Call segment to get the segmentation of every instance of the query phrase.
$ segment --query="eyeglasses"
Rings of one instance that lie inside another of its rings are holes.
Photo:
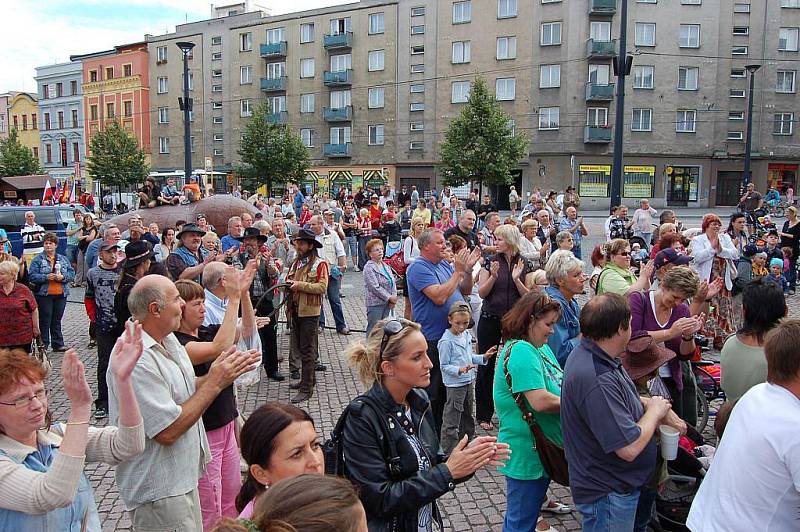
[[[44,403],[46,399],[47,393],[44,389],[37,392],[33,396],[23,397],[18,399],[13,402],[0,402],[0,405],[13,406],[18,409],[27,408],[34,399],[38,399],[40,402]]]
[[[625,252],[620,252],[619,255],[622,256],[630,256],[631,252],[627,251]]]

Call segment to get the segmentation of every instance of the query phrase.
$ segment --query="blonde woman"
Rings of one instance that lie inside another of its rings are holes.
[[[426,225],[424,219],[420,217],[412,217],[411,228],[409,234],[404,241],[403,246],[403,260],[407,267],[420,255],[420,248],[417,241],[418,237],[424,232]],[[404,299],[404,318],[410,320],[412,317],[411,303],[405,283],[403,283],[402,292]]]

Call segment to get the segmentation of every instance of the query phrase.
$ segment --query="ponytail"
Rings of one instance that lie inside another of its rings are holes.
[[[240,513],[242,512],[249,502],[253,500],[265,490],[264,486],[256,480],[248,468],[247,476],[235,500],[236,510]]]

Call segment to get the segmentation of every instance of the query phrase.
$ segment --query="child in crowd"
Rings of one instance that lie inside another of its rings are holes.
[[[781,289],[785,295],[788,291],[788,284],[783,274],[784,268],[783,259],[773,258],[770,261],[769,275],[765,278],[769,281],[773,283]]]
[[[769,272],[766,266],[767,256],[766,252],[760,251],[753,256],[752,261],[752,278],[762,277],[766,277],[769,273]]]
[[[452,304],[448,314],[449,327],[438,342],[439,358],[443,382],[447,388],[447,400],[444,408],[441,432],[441,445],[444,452],[449,454],[465,434],[472,440],[475,430],[475,421],[473,412],[474,402],[474,387],[477,365],[485,365],[489,359],[497,353],[497,346],[493,347],[483,355],[473,353],[472,334],[468,331],[472,314],[471,306],[462,300]]]
[[[793,252],[791,247],[785,246],[781,248],[784,256],[784,268],[783,270],[785,275],[788,274],[789,270],[791,266],[791,260],[793,256]]]

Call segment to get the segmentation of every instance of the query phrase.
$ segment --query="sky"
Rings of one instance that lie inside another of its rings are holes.
[[[69,61],[69,55],[87,53],[110,49],[117,45],[141,41],[146,33],[158,35],[174,31],[175,25],[209,18],[212,2],[201,0],[2,0],[3,26],[0,36],[0,48],[2,55],[0,62],[0,93],[10,90],[36,92],[35,67]],[[352,0],[255,0],[254,3],[266,7],[272,15],[352,2]],[[217,4],[230,3],[218,0]]]

